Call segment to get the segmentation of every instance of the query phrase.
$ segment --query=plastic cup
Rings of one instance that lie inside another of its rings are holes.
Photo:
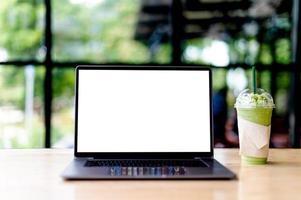
[[[271,123],[272,111],[275,106],[272,98],[270,94],[266,92],[262,89],[257,89],[256,93],[252,93],[248,88],[240,93],[236,100],[235,107],[237,111],[238,127],[240,148],[240,152],[242,163],[249,164],[254,164],[258,165],[267,163],[267,161],[269,150],[269,146]]]

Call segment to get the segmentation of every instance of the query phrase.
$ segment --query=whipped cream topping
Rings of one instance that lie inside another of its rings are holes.
[[[258,88],[256,91],[256,93],[253,93],[248,89],[243,90],[239,95],[236,100],[235,107],[238,108],[250,108],[259,107],[270,108],[274,108],[275,106],[272,96],[268,93],[263,90]]]

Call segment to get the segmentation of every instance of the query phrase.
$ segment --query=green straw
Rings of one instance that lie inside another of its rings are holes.
[[[255,66],[252,66],[252,93],[255,94],[256,90],[256,71]]]

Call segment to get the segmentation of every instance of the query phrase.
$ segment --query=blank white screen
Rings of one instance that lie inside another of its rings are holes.
[[[159,70],[83,70],[79,70],[78,101],[78,152],[210,152],[210,112],[209,71],[181,71]]]

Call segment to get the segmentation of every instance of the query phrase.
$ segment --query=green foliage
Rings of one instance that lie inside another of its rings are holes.
[[[273,61],[272,55],[271,52],[271,47],[266,44],[260,44],[262,45],[261,54],[259,56],[259,63],[261,63],[267,65],[271,64]]]
[[[287,72],[279,72],[276,78],[276,84],[278,89],[282,89],[287,90],[289,89],[290,81],[290,74]]]
[[[149,62],[150,60],[149,50],[146,46],[139,42],[134,40],[134,33],[136,26],[138,13],[140,5],[140,0],[127,0],[105,1],[96,6],[92,6],[77,4],[72,5],[66,0],[53,0],[54,10],[54,47],[53,51],[55,60],[66,61],[70,60],[74,61],[78,60],[82,60],[98,62],[119,62],[138,63]],[[166,52],[170,52],[166,48],[162,47],[158,53],[159,61],[166,61],[169,56]]]
[[[42,1],[24,1],[10,0],[1,2],[0,11],[0,28],[1,32],[0,37],[0,47],[3,47],[8,53],[9,59],[33,59],[37,57],[39,49],[42,43],[43,37],[43,23],[40,21],[44,19],[40,16],[44,13],[44,7]]]
[[[263,90],[269,91],[271,87],[271,75],[270,71],[261,71],[263,72],[258,72],[256,73],[260,76],[258,76],[260,79],[258,83],[260,84],[258,85],[259,87],[265,89]]]
[[[227,70],[222,68],[220,69],[213,69],[213,89],[214,91],[218,91],[226,87],[226,82]]]
[[[19,109],[24,109],[24,81],[25,83],[24,77],[23,70],[22,70],[9,66],[5,67],[1,67],[0,70],[0,86],[1,90],[0,97],[0,106],[6,105],[7,106],[12,106]]]
[[[276,47],[275,51],[276,53],[276,61],[281,64],[289,64],[291,63],[290,44],[290,40],[288,38],[285,38],[277,40],[275,45]]]
[[[54,78],[53,85],[53,94],[54,98],[62,98],[62,96],[70,99],[70,98],[74,96],[74,92],[75,76],[75,72],[73,69],[55,68],[53,71],[53,80]]]
[[[162,44],[159,49],[157,53],[155,55],[152,61],[153,62],[160,64],[169,63],[171,62],[171,46],[168,44]]]

